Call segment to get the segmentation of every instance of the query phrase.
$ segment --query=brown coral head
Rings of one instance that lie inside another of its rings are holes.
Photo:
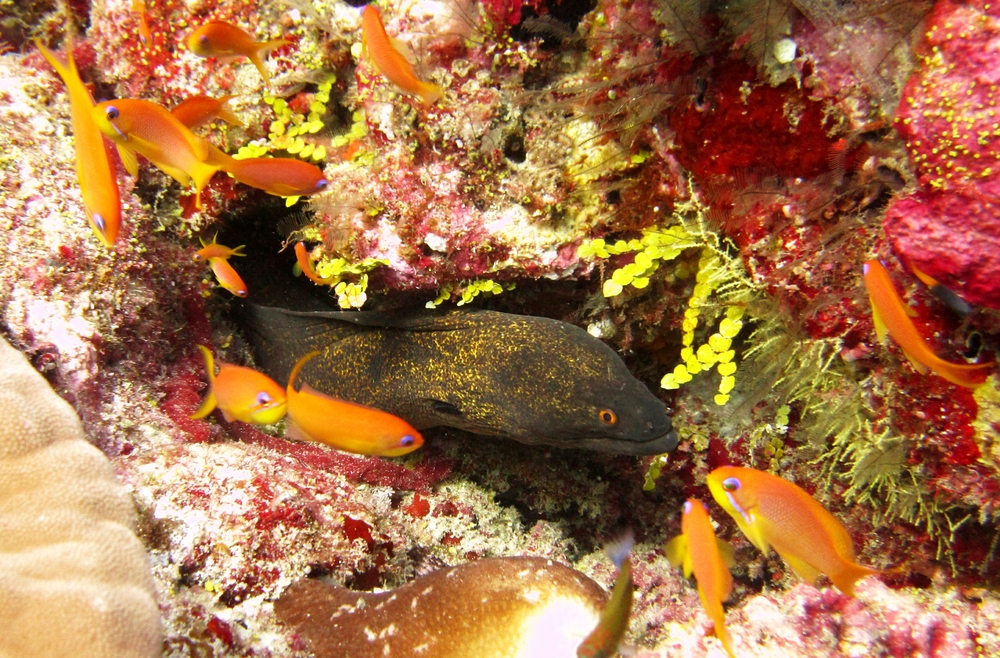
[[[275,604],[276,615],[307,641],[317,658],[333,657],[432,656],[436,658],[496,658],[513,655],[546,656],[550,658],[575,657],[579,645],[596,624],[608,596],[595,581],[569,567],[542,558],[512,557],[486,559],[439,570],[414,580],[395,590],[377,593],[356,592],[308,578],[294,583]]]

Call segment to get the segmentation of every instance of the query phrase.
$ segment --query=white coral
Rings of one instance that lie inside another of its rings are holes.
[[[56,394],[18,351],[0,338],[0,566],[0,658],[86,657],[90,658],[160,656],[163,633],[145,550],[133,533],[134,511],[128,494],[117,481],[110,463],[99,450],[86,441],[80,421],[71,407]]]

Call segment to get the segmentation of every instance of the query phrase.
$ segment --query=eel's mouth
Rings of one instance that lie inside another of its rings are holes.
[[[675,430],[671,429],[664,434],[650,438],[644,441],[628,440],[617,438],[583,438],[574,440],[571,444],[561,444],[565,447],[611,453],[642,456],[660,454],[673,451],[678,445],[679,438]]]

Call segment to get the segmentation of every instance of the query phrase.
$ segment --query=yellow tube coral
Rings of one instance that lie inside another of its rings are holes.
[[[7,658],[134,658],[160,656],[163,633],[145,549],[133,533],[134,511],[129,496],[116,479],[111,465],[99,450],[87,442],[80,422],[70,405],[58,397],[18,351],[0,339],[0,411],[5,419],[0,431],[0,630],[0,656]]]

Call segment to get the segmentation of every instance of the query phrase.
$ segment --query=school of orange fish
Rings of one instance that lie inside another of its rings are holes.
[[[170,110],[141,99],[119,99],[96,103],[80,78],[68,43],[65,65],[38,40],[35,45],[65,82],[70,99],[78,178],[86,214],[96,237],[107,247],[116,242],[123,214],[110,144],[114,144],[127,172],[138,175],[138,154],[182,184],[194,187],[198,208],[201,192],[215,173],[223,170],[240,182],[278,196],[307,195],[322,191],[328,183],[319,167],[291,158],[234,159],[191,131],[217,118],[239,126],[240,122],[227,105],[230,98],[192,97]],[[305,364],[319,352],[306,353],[294,367],[285,388],[253,369],[220,362],[218,375],[210,348],[200,345],[210,386],[203,404],[190,418],[204,418],[217,407],[226,419],[267,426],[286,418],[286,435],[296,440],[322,442],[341,450],[366,455],[399,456],[422,446],[424,438],[406,421],[379,410],[333,398],[304,384],[297,391],[294,384]],[[845,527],[803,489],[779,477],[749,468],[726,466],[713,470],[706,480],[713,498],[734,520],[747,539],[765,555],[773,548],[799,577],[812,584],[823,574],[842,592],[851,597],[857,580],[884,572],[856,564],[853,543]],[[681,534],[666,545],[669,562],[696,579],[699,598],[729,656],[735,656],[722,605],[732,591],[733,548],[716,537],[707,507],[695,498],[683,504]],[[957,365],[938,357],[917,330],[885,267],[875,259],[863,265],[863,280],[869,296],[878,337],[891,336],[919,373],[932,372],[955,384],[973,389],[983,383],[992,370],[992,364]],[[378,9],[368,5],[362,15],[365,50],[376,68],[394,85],[428,105],[439,101],[444,90],[419,79],[385,32]],[[611,656],[617,649],[626,630],[633,597],[628,540],[612,552],[620,574],[598,628],[580,645],[578,656]],[[192,32],[186,47],[201,57],[247,56],[269,85],[269,75],[262,59],[270,50],[290,43],[282,38],[258,43],[239,27],[215,20]],[[243,254],[240,247],[230,248],[213,241],[192,256],[209,263],[221,287],[242,298],[248,288],[227,260]],[[329,284],[313,270],[304,243],[295,244],[296,259],[304,274],[317,284]],[[136,0],[131,7],[140,17],[140,39],[149,40],[142,1]],[[939,284],[915,269],[914,274],[930,288]]]

